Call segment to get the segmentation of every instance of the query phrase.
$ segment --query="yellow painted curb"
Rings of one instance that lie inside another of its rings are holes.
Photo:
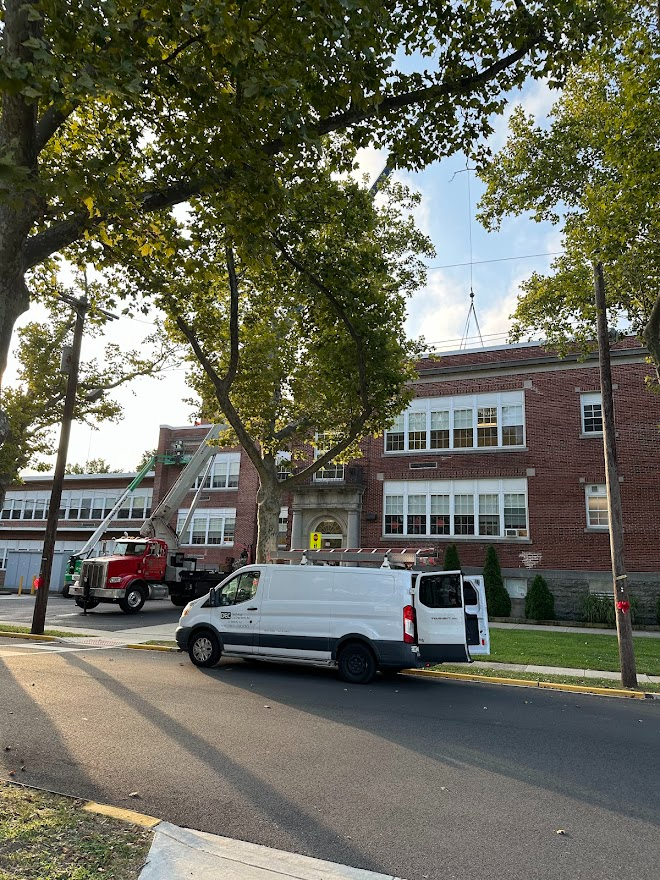
[[[81,808],[88,812],[102,815],[122,821],[128,822],[146,828],[153,828],[161,822],[160,819],[130,810],[111,806],[94,802],[87,802]]]
[[[425,677],[436,677],[456,680],[490,682],[508,684],[520,686],[537,687],[539,683],[535,680],[523,680],[500,677],[491,677],[474,674],[464,673],[442,672],[434,670],[403,670],[404,674]]]
[[[528,687],[536,687],[569,692],[639,699],[655,698],[652,693],[613,688],[591,687],[583,685],[575,685],[539,680],[515,679],[475,674],[443,672],[432,670],[411,670],[403,670],[404,674],[425,677],[434,677],[467,681],[477,681],[487,683],[498,683],[508,685]]]
[[[58,637],[28,633],[20,633],[0,631],[0,637],[13,638],[40,641],[57,641]]]
[[[179,652],[180,649],[177,647],[161,646],[156,645],[136,644],[131,644],[123,646],[131,649],[144,650],[148,650],[166,652]]]
[[[623,689],[594,687],[557,683],[553,682],[539,681],[538,686],[542,688],[551,689],[556,689],[573,692],[582,693],[590,693],[602,695],[625,697],[635,699],[646,699],[646,693],[642,691],[634,691]]]

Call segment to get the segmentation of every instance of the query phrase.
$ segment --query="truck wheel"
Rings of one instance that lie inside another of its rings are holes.
[[[188,602],[187,597],[175,596],[171,596],[170,598],[173,605],[177,607],[181,607],[185,606]]]
[[[94,608],[100,603],[96,600],[92,599],[88,599],[86,602],[84,598],[79,598],[75,597],[75,604],[80,608],[89,610]]]
[[[119,601],[119,605],[122,611],[126,613],[136,613],[142,608],[146,599],[146,595],[141,587],[137,585],[132,585],[127,588],[125,597]]]
[[[361,642],[350,642],[341,649],[338,661],[339,676],[343,680],[351,683],[362,684],[371,682],[375,676],[377,667],[375,658],[371,650]]]
[[[193,664],[199,667],[208,668],[216,665],[220,659],[221,653],[220,643],[214,633],[208,630],[203,630],[194,634],[189,644],[188,653]]]

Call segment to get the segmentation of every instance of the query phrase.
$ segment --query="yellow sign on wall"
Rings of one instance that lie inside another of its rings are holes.
[[[309,548],[313,550],[321,549],[322,543],[322,534],[317,532],[311,532],[310,535],[310,541]]]

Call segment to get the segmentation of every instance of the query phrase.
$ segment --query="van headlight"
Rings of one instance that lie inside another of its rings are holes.
[[[193,602],[189,602],[184,608],[182,612],[181,617],[185,617],[191,611],[193,606]]]

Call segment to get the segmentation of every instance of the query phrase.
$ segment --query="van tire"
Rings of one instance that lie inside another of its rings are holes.
[[[119,606],[123,612],[129,614],[136,613],[142,609],[146,599],[146,595],[144,589],[138,584],[133,584],[126,588],[125,597],[119,601]]]
[[[340,678],[348,683],[363,684],[371,682],[375,677],[377,669],[376,658],[368,646],[360,642],[348,642],[341,650],[338,660],[338,669]]]
[[[207,668],[214,666],[219,662],[221,655],[221,647],[218,639],[212,631],[208,630],[198,630],[192,637],[189,643],[188,652],[192,663],[198,667]]]

